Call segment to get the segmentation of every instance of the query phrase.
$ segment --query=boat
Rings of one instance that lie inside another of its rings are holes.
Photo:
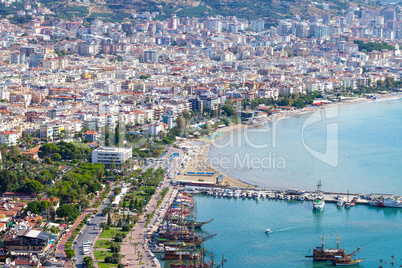
[[[319,194],[318,195],[315,199],[313,205],[313,210],[322,210],[324,208],[325,204],[325,202],[324,197],[322,193],[322,188],[321,180],[319,180],[317,186],[317,190],[315,191]]]
[[[254,192],[252,196],[254,200],[255,199],[259,199],[261,197],[261,193],[258,191],[256,192]]]
[[[271,229],[266,229],[265,233],[268,234],[272,233]]]
[[[342,207],[344,205],[344,201],[342,199],[338,199],[337,204],[336,202],[337,207]]]
[[[229,190],[231,191],[228,191],[228,198],[232,198],[234,195],[233,191]]]
[[[239,198],[241,193],[241,191],[240,190],[236,190],[234,193],[233,197],[235,198]]]
[[[322,195],[318,195],[320,196],[317,196],[313,204],[313,209],[316,210],[320,210],[324,208],[325,204],[324,196]]]
[[[341,256],[335,256],[333,263],[336,266],[350,266],[359,265],[359,263],[363,260],[359,259],[353,259],[348,256],[345,257]]]
[[[150,250],[154,253],[163,253],[165,252],[165,248],[164,248],[163,244],[158,244],[160,245],[154,245],[149,247]]]
[[[400,198],[398,199],[397,200],[394,194],[391,198],[388,198],[384,199],[383,204],[385,207],[398,208],[402,208],[402,200]]]
[[[345,208],[349,208],[355,205],[355,204],[352,199],[352,201],[349,200],[349,191],[348,189],[347,197],[347,201],[345,201],[344,206],[345,204]]]
[[[322,242],[321,246],[313,248],[313,255],[307,255],[304,257],[309,258],[313,258],[313,261],[328,261],[335,262],[335,257],[348,258],[360,251],[360,247],[358,247],[356,251],[349,254],[346,253],[344,249],[339,248],[339,235],[337,235],[337,247],[333,249],[334,248],[326,249],[324,246],[324,233],[322,237]]]
[[[192,253],[188,251],[180,251],[180,249],[176,248],[165,247],[165,254],[160,258],[166,260],[171,260],[188,259],[193,258],[199,254],[195,253]]]

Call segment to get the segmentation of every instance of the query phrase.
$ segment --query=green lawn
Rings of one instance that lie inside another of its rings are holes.
[[[98,239],[95,244],[95,248],[109,249],[111,244],[112,243],[107,241],[109,240],[105,239]]]
[[[113,254],[112,252],[105,250],[96,250],[94,251],[95,259],[99,261],[104,261],[104,260],[106,256],[112,256]]]
[[[117,233],[127,233],[126,234],[129,232],[122,232],[121,229],[122,228],[110,228],[109,230],[105,230],[99,237],[100,238],[110,238],[110,239],[114,238]]]
[[[117,267],[117,265],[115,264],[104,263],[102,262],[103,263],[98,262],[97,264],[99,268],[106,268]]]

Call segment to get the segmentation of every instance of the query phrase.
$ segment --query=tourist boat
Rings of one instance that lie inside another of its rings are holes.
[[[338,199],[337,204],[336,202],[337,207],[342,207],[344,205],[344,201],[342,199]]]
[[[202,228],[203,225],[206,224],[210,223],[213,219],[203,222],[199,222],[189,219],[181,219],[177,217],[172,217],[171,221],[175,224],[180,224],[185,226],[189,228],[195,227],[194,228],[198,229]]]
[[[170,267],[173,268],[209,268],[212,267],[208,264],[194,264],[196,265],[192,264],[170,264]]]
[[[377,206],[378,208],[379,204],[378,203],[382,201],[375,199],[373,200],[368,201],[368,204],[372,206]]]
[[[336,256],[343,258],[349,258],[353,255],[360,251],[360,247],[358,247],[356,251],[351,253],[352,254],[346,254],[345,250],[339,248],[339,235],[337,235],[337,247],[333,249],[332,248],[328,249],[327,250],[324,246],[324,235],[323,233],[322,239],[322,243],[320,247],[317,247],[313,249],[313,255],[307,255],[304,257],[309,258],[313,258],[313,261],[330,261],[334,262]]]
[[[193,258],[197,255],[198,255],[197,253],[193,253],[188,251],[180,251],[180,249],[176,248],[166,247],[165,249],[165,253],[161,258],[161,259],[168,260],[176,260],[183,259],[181,260]]]
[[[340,256],[335,256],[333,262],[335,266],[350,266],[359,265],[359,263],[363,260],[359,259],[352,259],[348,254],[346,257]]]
[[[158,245],[153,245],[148,248],[154,253],[163,253],[165,252],[165,248],[164,248],[163,244],[156,244]]]
[[[318,195],[320,196],[317,196],[313,204],[313,209],[316,210],[320,210],[324,208],[325,204],[324,196],[322,195]]]
[[[385,207],[398,208],[402,208],[402,201],[400,199],[396,199],[394,195],[393,194],[392,198],[388,198],[384,199],[383,204]]]

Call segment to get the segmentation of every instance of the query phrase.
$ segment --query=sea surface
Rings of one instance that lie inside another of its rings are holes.
[[[340,238],[340,248],[344,248],[347,253],[354,252],[358,246],[362,248],[355,258],[366,259],[359,265],[366,268],[379,267],[381,258],[385,262],[384,267],[391,267],[391,255],[395,256],[395,267],[402,265],[402,209],[372,207],[365,205],[357,205],[349,209],[337,208],[335,204],[327,203],[321,212],[313,212],[311,202],[292,201],[241,199],[231,199],[202,196],[196,196],[198,215],[198,221],[214,220],[202,228],[206,235],[214,233],[218,235],[204,243],[205,249],[213,252],[215,262],[220,263],[223,254],[228,260],[223,267],[238,268],[250,267],[254,268],[265,267],[273,268],[290,267],[298,268],[315,267],[334,267],[329,263],[321,263],[313,262],[311,258],[305,258],[305,255],[310,255],[314,247],[321,245],[322,234],[325,235],[325,248],[336,248],[337,232]],[[268,235],[264,233],[267,228],[271,229],[273,233]]]
[[[391,193],[402,194],[402,100],[396,99],[343,106],[325,111],[320,109],[316,111],[287,118],[256,129],[249,129],[229,135],[217,141],[216,145],[211,147],[208,154],[209,161],[216,167],[236,178],[252,184],[274,189],[289,188],[297,188],[305,190],[314,190],[318,180],[321,179],[324,191],[363,193]],[[395,255],[395,267],[402,265],[402,209],[388,208],[380,208],[364,205],[357,205],[349,209],[338,208],[332,203],[327,203],[321,212],[313,212],[311,202],[276,200],[231,199],[202,196],[196,196],[198,221],[214,220],[202,228],[205,235],[218,234],[204,243],[205,248],[214,254],[215,263],[220,263],[223,254],[227,260],[223,267],[238,268],[249,267],[253,268],[266,267],[272,268],[293,267],[333,267],[331,263],[318,263],[304,257],[311,254],[314,247],[321,245],[321,238],[324,233],[326,248],[335,248],[337,233],[340,237],[340,247],[350,253],[361,247],[360,252],[354,257],[365,259],[359,266],[364,268],[379,267],[381,258],[384,262],[382,267],[391,267],[391,255]],[[265,235],[266,228],[272,229],[273,234]]]
[[[296,115],[268,123],[262,127],[249,129],[231,134],[218,140],[209,148],[208,157],[211,164],[235,178],[258,186],[276,189],[295,188],[305,190],[314,190],[319,179],[321,179],[324,191],[360,193],[368,194],[373,193],[382,193],[402,195],[402,99],[393,99],[382,101],[374,101],[342,106],[325,110],[318,108],[314,112]]]

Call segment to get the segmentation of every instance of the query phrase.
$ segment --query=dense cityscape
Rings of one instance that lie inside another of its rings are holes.
[[[301,192],[274,193],[235,179],[208,164],[207,151],[214,140],[237,131],[260,126],[275,119],[338,105],[367,102],[398,95],[402,85],[400,78],[402,58],[399,46],[402,42],[402,14],[399,6],[377,6],[351,5],[339,15],[333,15],[330,4],[311,2],[323,10],[325,14],[311,16],[305,21],[302,14],[280,20],[248,19],[232,16],[179,17],[174,14],[166,19],[158,20],[161,12],[137,12],[119,22],[75,16],[70,19],[59,18],[48,8],[34,1],[7,1],[1,1],[2,9],[19,7],[14,15],[2,16],[0,23],[0,168],[0,226],[1,236],[0,260],[7,267],[220,267],[229,262],[228,267],[242,267],[222,257],[194,248],[217,234],[194,232],[208,222],[196,222],[194,198],[182,191],[186,186],[211,187],[207,194],[219,197],[288,200],[320,202],[322,198],[312,194],[301,198]],[[378,206],[402,207],[400,199],[369,197],[354,194],[353,202]],[[351,262],[350,256],[343,251],[341,259],[332,262]],[[332,195],[324,197],[338,204],[339,196]],[[321,180],[314,194],[321,194]],[[86,5],[91,1],[78,1]]]

